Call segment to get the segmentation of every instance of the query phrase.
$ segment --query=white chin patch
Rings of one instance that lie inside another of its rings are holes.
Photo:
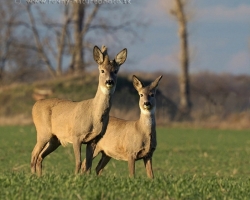
[[[115,86],[111,88],[105,87],[106,86],[101,86],[101,90],[104,94],[108,95],[109,94],[113,94],[114,92],[116,87]]]
[[[155,112],[155,108],[150,109],[150,110],[143,108],[141,108],[141,110],[142,114],[149,115],[150,114],[154,114]]]
[[[151,109],[151,106],[148,106],[144,105],[144,109],[149,110]]]

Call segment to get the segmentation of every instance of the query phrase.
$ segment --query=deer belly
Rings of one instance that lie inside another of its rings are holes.
[[[65,146],[63,147],[67,146],[68,143],[72,143],[71,144],[73,143],[71,139],[72,138],[59,138],[59,140],[62,146]]]
[[[122,160],[127,161],[127,155],[122,152],[116,151],[111,151],[107,150],[109,151],[105,151],[105,154],[112,158],[113,158],[117,160]]]

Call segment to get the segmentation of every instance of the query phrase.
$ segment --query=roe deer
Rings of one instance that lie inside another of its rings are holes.
[[[129,174],[133,177],[135,173],[135,161],[143,158],[148,178],[154,178],[152,167],[152,159],[153,153],[156,148],[156,126],[155,117],[156,101],[155,99],[156,89],[160,80],[163,76],[160,76],[148,86],[145,87],[137,77],[133,75],[133,84],[138,93],[140,97],[139,102],[140,114],[140,118],[135,121],[129,121],[113,117],[110,116],[108,126],[105,133],[101,139],[97,142],[95,150],[94,149],[93,160],[101,151],[102,156],[96,168],[96,172],[99,176],[103,169],[110,160],[112,158],[120,160],[128,161]]]
[[[127,49],[123,49],[120,53],[117,54],[114,60],[109,60],[106,47],[102,47],[102,52],[96,45],[93,50],[93,56],[98,65],[99,71],[99,82],[97,91],[95,97],[92,99],[86,100],[79,102],[74,102],[69,100],[53,99],[48,99],[37,101],[33,107],[32,114],[37,133],[37,142],[33,150],[31,158],[31,172],[40,175],[42,174],[42,162],[45,157],[56,149],[62,144],[64,146],[68,143],[72,143],[74,151],[76,164],[75,171],[76,175],[78,173],[81,167],[81,144],[87,144],[86,151],[86,169],[89,171],[92,163],[93,149],[93,139],[99,135],[103,135],[105,132],[109,118],[109,113],[111,106],[111,98],[116,86],[117,73],[121,65],[125,62],[127,55]]]

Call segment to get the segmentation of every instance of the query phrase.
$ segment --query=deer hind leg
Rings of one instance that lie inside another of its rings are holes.
[[[108,163],[110,161],[111,157],[107,156],[103,151],[102,153],[102,157],[98,164],[96,168],[96,174],[99,175],[101,174],[104,168]]]
[[[39,155],[44,148],[48,141],[37,141],[37,142],[32,152],[31,159],[31,171],[34,175],[36,173],[36,169],[37,161]]]
[[[152,166],[152,157],[145,157],[147,158],[143,158],[144,164],[146,169],[147,175],[148,177],[153,179],[154,177]]]
[[[37,174],[40,176],[42,175],[42,162],[45,157],[58,148],[61,144],[57,137],[56,136],[52,136],[54,137],[51,137],[49,141],[43,149],[39,155],[37,160],[36,169]]]

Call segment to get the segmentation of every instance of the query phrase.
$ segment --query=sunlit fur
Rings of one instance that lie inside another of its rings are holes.
[[[141,159],[144,161],[148,178],[154,178],[152,167],[152,159],[153,153],[156,148],[156,126],[155,117],[156,101],[155,96],[158,83],[162,77],[162,76],[159,77],[148,86],[143,86],[143,85],[136,76],[133,76],[133,84],[139,95],[140,119],[133,121],[129,120],[125,120],[114,117],[110,117],[107,129],[104,135],[97,144],[94,153],[93,158],[97,156],[100,153],[102,153],[102,157],[98,164],[96,168],[96,173],[99,175],[111,158],[115,158],[113,159],[128,161],[129,172],[130,176],[134,176],[135,172],[135,161]],[[144,108],[145,103],[150,104],[150,110]]]
[[[114,60],[115,61],[110,61],[107,53],[107,48],[103,47],[102,52],[96,45],[93,50],[93,54],[94,60],[98,63],[99,75],[99,83],[95,97],[91,99],[79,102],[75,102],[67,100],[55,99],[48,99],[37,101],[33,107],[32,112],[33,120],[36,127],[37,135],[37,142],[32,152],[31,161],[31,169],[32,173],[42,174],[42,162],[45,157],[56,149],[62,144],[72,143],[76,162],[75,173],[78,173],[81,167],[81,143],[87,143],[87,159],[86,166],[84,166],[85,172],[91,167],[92,161],[92,156],[93,152],[90,147],[94,143],[94,139],[98,136],[104,134],[109,120],[109,113],[111,106],[112,95],[115,89],[117,73],[116,73],[121,65],[125,62],[127,55],[127,50],[125,49],[118,53]],[[106,83],[108,80],[112,80],[114,84],[111,90],[107,88]],[[101,70],[105,71],[105,73],[99,72]]]

